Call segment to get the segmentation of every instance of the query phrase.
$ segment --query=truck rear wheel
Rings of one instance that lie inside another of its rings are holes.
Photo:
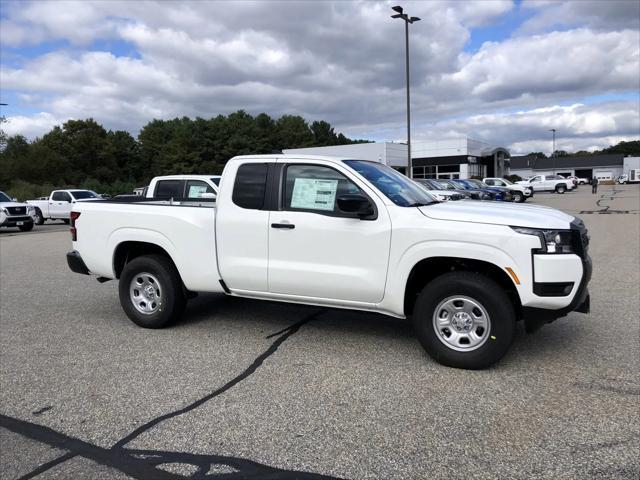
[[[555,189],[556,193],[560,194],[564,194],[566,190],[566,186],[562,185],[557,185]]]
[[[126,264],[120,277],[119,286],[119,292],[120,302],[127,316],[136,324],[145,328],[161,328],[180,318],[186,305],[186,298],[179,274],[173,263],[166,257],[162,255],[149,255],[138,257]]]
[[[452,272],[443,275],[428,283],[419,295],[414,308],[413,323],[418,339],[429,355],[439,363],[456,368],[481,369],[488,367],[501,359],[509,349],[513,339],[515,327],[515,314],[513,304],[502,288],[493,281],[481,274],[470,272]]]

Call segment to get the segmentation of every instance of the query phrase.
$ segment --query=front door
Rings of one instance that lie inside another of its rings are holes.
[[[284,166],[282,173],[284,181],[280,210],[270,212],[268,284],[271,293],[337,300],[348,300],[369,303],[379,303],[384,295],[391,237],[391,224],[385,207],[379,199],[374,200],[375,194],[368,195],[336,168],[322,164],[302,163],[291,163]],[[362,220],[353,214],[343,213],[337,206],[337,197],[348,193],[360,193],[368,197],[372,203],[376,204],[377,216],[374,220]]]
[[[72,198],[68,192],[60,191],[54,191],[49,200],[49,214],[51,218],[64,219],[69,218],[71,208],[71,204]]]

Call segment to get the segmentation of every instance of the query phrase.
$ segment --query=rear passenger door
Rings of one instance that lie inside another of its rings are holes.
[[[216,248],[218,255],[218,266],[221,277],[229,289],[253,292],[268,292],[267,284],[269,216],[268,206],[266,201],[267,185],[267,175],[271,164],[262,161],[241,163],[236,170],[233,188],[221,189],[215,221],[216,231]],[[225,171],[225,175],[233,176],[234,172]]]

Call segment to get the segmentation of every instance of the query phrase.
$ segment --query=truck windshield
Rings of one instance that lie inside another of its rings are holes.
[[[4,192],[0,192],[0,202],[10,202],[12,201]]]
[[[436,199],[408,178],[395,170],[385,165],[376,162],[357,160],[346,160],[343,162],[361,175],[372,184],[395,204],[402,207],[424,206],[439,203]]]

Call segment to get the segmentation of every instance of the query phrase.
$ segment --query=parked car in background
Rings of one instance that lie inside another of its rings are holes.
[[[569,179],[573,180],[575,186],[584,185],[589,183],[589,179],[575,176],[568,176],[567,179]]]
[[[627,171],[629,172],[623,174],[618,177],[617,181],[619,184],[636,183],[640,182],[640,169],[631,169]]]
[[[430,179],[412,179],[417,183],[425,189],[429,193],[437,199],[441,201],[454,200],[460,200],[464,199],[468,197],[461,193],[455,192],[457,191],[443,189],[443,187],[439,183],[434,180]]]
[[[439,202],[405,176],[378,162],[305,155],[258,155],[233,158],[227,162],[215,208],[201,208],[198,201],[173,202],[154,199],[128,202],[109,201],[76,203],[72,215],[72,251],[66,255],[70,270],[104,280],[118,279],[119,300],[126,315],[141,328],[162,328],[179,319],[192,292],[217,292],[233,296],[374,312],[412,320],[418,339],[429,354],[439,363],[460,368],[485,368],[504,357],[516,333],[516,320],[524,318],[527,325],[546,323],[574,311],[588,312],[591,261],[587,252],[589,238],[582,220],[550,207],[506,205],[495,202]],[[94,306],[84,304],[88,315]]]
[[[0,227],[17,227],[22,231],[29,231],[33,229],[34,223],[34,208],[29,204],[17,202],[17,200],[11,198],[6,194],[0,190]]]
[[[178,199],[216,198],[221,176],[211,175],[172,175],[168,176],[160,176],[153,178],[146,190],[145,197],[150,198],[167,199],[171,198]]]
[[[502,193],[495,190],[481,188],[469,181],[464,179],[454,179],[449,181],[459,188],[468,189],[466,191],[475,192],[479,195],[482,200],[494,200],[502,201],[503,197]]]
[[[465,179],[464,181],[473,185],[483,190],[487,190],[495,193],[496,195],[495,200],[502,201],[506,201],[510,202],[514,200],[510,190],[504,187],[490,186],[486,184],[480,180],[476,179]]]
[[[441,179],[436,180],[444,189],[457,192],[466,196],[467,198],[475,200],[491,200],[494,198],[490,192],[484,192],[471,187],[458,184],[456,184],[451,180]]]
[[[80,202],[103,200],[97,193],[91,190],[71,189],[66,190],[55,190],[44,200],[27,200],[27,203],[33,206],[35,210],[35,223],[40,226],[47,220],[62,220],[68,223],[70,214],[73,204]]]
[[[537,175],[526,180],[516,182],[516,184],[530,186],[535,191],[550,191],[562,194],[573,189],[574,187],[573,181],[564,178],[558,175]]]
[[[520,185],[515,184],[506,179],[502,178],[493,177],[483,178],[483,182],[488,185],[494,187],[500,187],[505,188],[511,191],[512,196],[514,202],[521,203],[525,202],[527,198],[533,196],[533,191],[532,187],[528,186]]]

